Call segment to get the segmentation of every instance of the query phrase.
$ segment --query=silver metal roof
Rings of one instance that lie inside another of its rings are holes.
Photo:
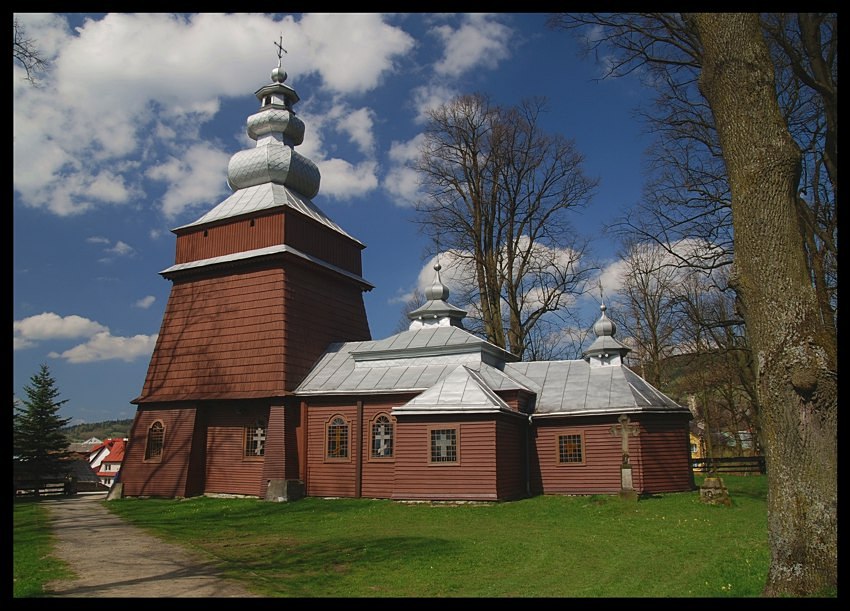
[[[393,409],[393,413],[418,414],[451,413],[485,413],[502,411],[512,413],[513,411],[488,385],[476,371],[464,365],[459,365],[435,384],[405,404]]]
[[[287,206],[305,215],[360,244],[360,242],[347,233],[310,200],[283,185],[272,183],[265,183],[238,190],[207,213],[195,221],[172,230],[175,231],[264,210]]]
[[[523,389],[536,395],[534,416],[579,415],[631,412],[688,412],[687,408],[677,404],[623,365],[593,366],[583,360],[519,362],[510,362],[511,355],[462,329],[455,327],[431,327],[399,333],[383,340],[334,344],[326,352],[295,392],[299,395],[383,394],[412,392],[421,393],[404,406],[398,406],[399,413],[434,413],[438,411],[465,412],[502,410],[504,402],[495,395],[495,391]]]

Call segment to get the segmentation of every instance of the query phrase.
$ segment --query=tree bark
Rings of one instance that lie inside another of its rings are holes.
[[[800,222],[795,209],[802,155],[783,120],[776,97],[773,67],[760,27],[758,14],[713,13],[688,15],[688,22],[695,28],[703,48],[703,62],[699,85],[712,109],[728,173],[732,197],[736,283],[751,344],[756,358],[762,429],[769,481],[768,524],[771,562],[764,595],[817,595],[837,588],[837,369],[836,338],[821,321],[817,299],[807,269]]]

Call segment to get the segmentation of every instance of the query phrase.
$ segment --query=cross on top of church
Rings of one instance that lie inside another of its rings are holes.
[[[613,436],[621,436],[622,444],[622,465],[629,464],[629,459],[628,436],[639,436],[639,428],[636,424],[631,424],[630,420],[627,414],[622,414],[618,419],[619,424],[611,427],[610,431]]]
[[[278,54],[279,64],[282,59],[282,55],[283,53],[287,53],[287,50],[282,47],[282,35],[281,33],[279,40],[280,41],[274,43],[278,50]]]

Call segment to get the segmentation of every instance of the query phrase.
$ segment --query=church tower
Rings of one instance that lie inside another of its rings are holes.
[[[362,278],[361,255],[364,245],[344,231],[311,201],[319,191],[320,173],[315,164],[294,149],[303,142],[305,126],[293,109],[299,99],[279,61],[271,76],[271,82],[254,92],[261,107],[247,119],[247,133],[257,146],[232,155],[226,176],[233,194],[195,221],[176,228],[176,263],[159,273],[173,284],[141,394],[133,401],[138,407],[121,479],[125,496],[190,496],[206,493],[233,493],[264,496],[270,481],[299,480],[298,443],[305,443],[300,425],[300,407],[290,395],[330,343],[371,339],[362,293],[374,287]]]

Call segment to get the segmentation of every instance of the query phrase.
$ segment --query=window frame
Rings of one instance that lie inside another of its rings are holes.
[[[351,421],[343,415],[338,413],[328,418],[325,422],[323,433],[324,440],[323,455],[324,462],[330,463],[339,462],[351,462],[352,450]],[[344,425],[345,431],[345,442],[346,452],[345,456],[329,456],[329,446],[331,427],[337,419],[341,420]]]
[[[459,424],[442,424],[440,425],[431,425],[427,426],[427,451],[428,465],[437,467],[442,466],[450,466],[448,467],[460,466],[461,462],[461,428]],[[448,460],[443,461],[437,460],[433,460],[434,457],[432,452],[433,446],[433,433],[439,431],[454,431],[454,440],[455,460],[452,461]]]
[[[395,449],[396,419],[386,412],[378,412],[369,422],[369,442],[367,455],[369,461],[380,462],[394,462],[395,458]],[[387,419],[390,429],[390,455],[374,455],[375,443],[375,427],[381,418]]]
[[[166,430],[167,428],[161,419],[156,419],[147,427],[145,447],[143,462],[158,463],[162,461],[162,457],[164,453]],[[156,455],[152,455],[151,432],[157,424],[161,427],[161,432],[159,433],[158,452]]]
[[[264,460],[267,439],[268,429],[267,421],[263,418],[258,417],[254,420],[253,424],[243,427],[243,461],[260,461]],[[263,429],[262,448],[262,454],[257,454],[253,453],[249,454],[249,444],[252,443],[257,431],[261,424]]]
[[[556,435],[555,453],[556,465],[560,467],[566,467],[581,466],[586,464],[587,455],[584,430],[572,430],[568,429],[565,431],[559,431]],[[561,461],[561,439],[566,437],[578,437],[580,445],[581,461]]]

